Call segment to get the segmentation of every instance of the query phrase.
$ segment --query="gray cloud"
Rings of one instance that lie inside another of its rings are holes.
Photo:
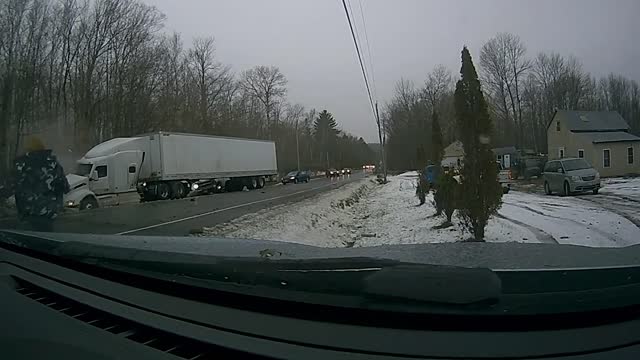
[[[381,104],[391,97],[395,82],[402,77],[414,81],[418,86],[434,65],[443,63],[457,74],[461,47],[467,44],[475,58],[483,43],[498,32],[509,32],[519,35],[527,46],[529,55],[542,51],[553,51],[578,57],[586,70],[598,76],[614,72],[640,81],[640,49],[636,46],[638,34],[637,17],[640,13],[640,0],[605,0],[467,1],[414,1],[361,0],[373,58],[378,99]],[[167,30],[180,32],[187,44],[195,36],[215,36],[219,60],[232,66],[233,71],[239,72],[255,65],[277,65],[289,80],[289,101],[331,111],[343,129],[371,141],[377,140],[377,134],[343,9],[341,0],[244,0],[222,1],[198,0],[143,0],[157,7],[167,15]],[[364,33],[360,16],[360,0],[351,0],[351,4],[364,48]]]

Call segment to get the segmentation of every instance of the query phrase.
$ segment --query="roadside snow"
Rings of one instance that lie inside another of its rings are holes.
[[[513,192],[503,197],[503,203],[500,214],[511,220],[518,221],[541,230],[559,243],[601,247],[614,247],[632,245],[640,242],[640,229],[624,217],[603,208],[589,201],[576,197],[566,197],[539,195],[517,192]]]
[[[352,207],[341,208],[340,203],[357,192],[363,193],[375,186],[371,180],[364,179],[340,187],[336,189],[297,203],[280,205],[251,214],[245,215],[232,221],[213,227],[203,229],[203,236],[221,236],[239,238],[285,241],[325,247],[343,247],[352,242],[353,235],[358,228],[357,221],[358,216]]]
[[[416,172],[410,172],[391,177],[389,183],[381,186],[370,178],[355,182],[298,203],[281,205],[239,218],[231,222],[204,229],[203,235],[286,241],[325,247],[358,247],[391,244],[408,244],[454,242],[469,238],[470,234],[464,232],[455,214],[452,227],[443,229],[433,229],[444,221],[444,217],[434,217],[433,196],[429,194],[425,205],[418,208],[415,193]],[[513,191],[503,197],[503,204],[497,216],[491,218],[487,227],[485,237],[489,242],[541,242],[603,247],[618,247],[640,243],[640,229],[628,218],[595,203],[592,199],[603,199],[596,196],[590,198],[549,196]],[[625,198],[636,197],[640,186],[640,179],[626,181],[607,181],[602,193]]]

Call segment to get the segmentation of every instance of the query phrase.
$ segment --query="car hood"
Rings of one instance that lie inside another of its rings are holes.
[[[598,173],[597,172],[596,170],[591,168],[592,169],[581,169],[577,170],[567,171],[567,174],[573,176],[594,176]]]
[[[639,265],[640,245],[617,248],[595,248],[571,245],[519,243],[515,242],[497,243],[483,243],[467,242],[432,244],[408,244],[353,248],[327,248],[277,241],[222,238],[191,237],[138,236],[87,234],[41,233],[11,230],[0,230],[0,242],[52,253],[64,257],[89,259],[94,258],[106,258],[128,260],[140,260],[164,262],[202,262],[204,257],[208,263],[223,259],[237,259],[267,261],[287,260],[302,261],[321,261],[325,259],[367,259],[390,260],[417,264],[440,265],[497,269],[536,269],[598,267]]]
[[[87,184],[88,182],[88,177],[78,175],[74,174],[67,174],[66,177],[71,189],[72,189],[78,185],[83,184]]]

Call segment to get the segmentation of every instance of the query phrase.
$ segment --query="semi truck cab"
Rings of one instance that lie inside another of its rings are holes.
[[[119,194],[135,192],[145,153],[142,149],[135,149],[140,145],[136,138],[116,138],[101,144],[90,150],[84,157],[77,161],[76,173],[67,175],[71,190],[65,197],[65,206],[70,207],[77,207],[82,210],[119,203]]]

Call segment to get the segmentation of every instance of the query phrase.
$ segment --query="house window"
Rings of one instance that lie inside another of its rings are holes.
[[[603,152],[603,166],[604,168],[608,168],[611,166],[610,159],[610,149],[604,149]]]
[[[633,164],[634,162],[634,151],[633,147],[628,147],[627,150],[627,160],[628,164]]]
[[[564,158],[565,154],[565,148],[563,147],[559,147],[558,152],[558,157],[560,158]]]
[[[578,158],[584,158],[584,150],[582,149],[578,149]]]
[[[556,130],[559,131],[560,131],[560,121],[556,121]]]

